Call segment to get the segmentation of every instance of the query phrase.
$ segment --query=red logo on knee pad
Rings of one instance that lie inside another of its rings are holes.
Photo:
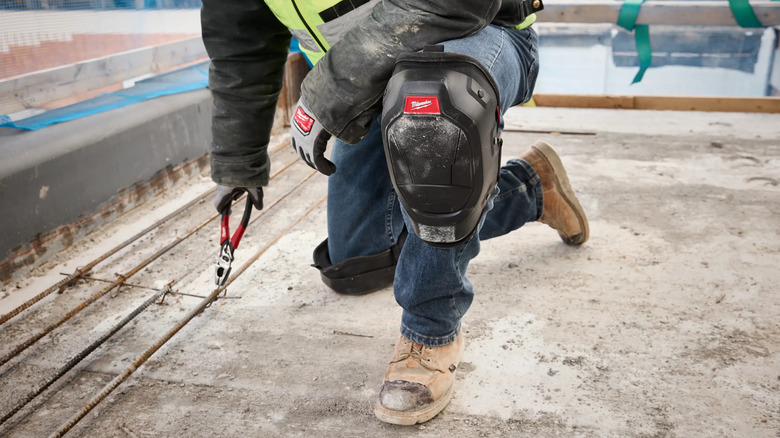
[[[405,100],[404,111],[405,114],[441,114],[438,97],[434,96],[406,96]]]

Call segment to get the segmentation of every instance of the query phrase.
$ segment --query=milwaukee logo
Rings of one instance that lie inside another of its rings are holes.
[[[304,112],[304,110],[299,106],[298,106],[294,115],[294,119],[296,127],[305,135],[309,134],[312,128],[314,123],[314,119]]]
[[[434,96],[406,96],[405,100],[404,111],[405,114],[441,114],[438,97]]]
[[[411,104],[411,109],[414,110],[419,110],[423,108],[425,108],[432,105],[432,100],[427,100],[423,101],[412,101]]]

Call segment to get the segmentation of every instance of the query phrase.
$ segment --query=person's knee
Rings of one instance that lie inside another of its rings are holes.
[[[387,87],[383,104],[382,130],[388,166],[393,185],[410,220],[415,234],[427,243],[437,246],[454,246],[468,239],[478,226],[480,218],[498,181],[501,141],[498,130],[499,116],[497,87],[489,73],[477,60],[465,55],[434,50],[403,55],[398,61]]]

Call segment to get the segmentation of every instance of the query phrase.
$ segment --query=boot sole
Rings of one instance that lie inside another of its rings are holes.
[[[566,202],[574,211],[583,232],[575,236],[567,237],[559,233],[562,240],[569,245],[580,245],[588,240],[589,236],[589,228],[587,219],[584,211],[572,189],[565,169],[557,153],[553,150],[551,146],[542,141],[538,141],[530,147],[537,151],[542,157],[554,170],[554,181],[557,188]]]
[[[443,396],[426,407],[412,411],[396,411],[385,408],[377,401],[374,407],[374,414],[380,420],[386,423],[401,425],[412,425],[428,421],[442,411],[449,404],[454,392],[454,381],[453,384]]]

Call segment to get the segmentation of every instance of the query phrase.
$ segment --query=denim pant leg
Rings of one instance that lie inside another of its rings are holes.
[[[488,212],[484,225],[481,229],[479,236],[482,241],[505,234],[519,228],[527,222],[538,220],[542,213],[543,200],[540,180],[531,166],[521,159],[511,159],[500,169],[499,193],[496,197],[493,209]],[[518,56],[505,56],[497,60],[490,70],[499,87],[502,97],[500,105],[502,114],[510,107],[530,100],[539,70],[537,50],[538,38],[535,32],[531,28],[520,31],[509,31],[505,33],[506,40],[516,48]],[[512,95],[516,99],[510,103]]]
[[[468,264],[479,252],[480,240],[503,235],[538,217],[541,213],[541,191],[536,174],[523,160],[511,160],[501,171],[499,186],[500,194],[490,201],[480,222],[479,229],[469,240],[453,248],[438,248],[427,244],[415,236],[411,228],[399,260],[394,282],[395,299],[403,309],[401,332],[410,340],[429,346],[444,345],[453,341],[459,332],[460,320],[473,301],[473,287],[465,276]],[[381,124],[377,116],[365,138],[355,146],[336,140],[332,148],[331,160],[337,167],[337,171],[329,177],[328,220],[329,253],[334,264],[350,257],[379,253],[394,244],[408,215],[403,214],[393,188],[386,165],[381,136]],[[521,31],[493,26],[489,26],[476,34],[466,38],[443,43],[446,51],[462,53],[475,57],[488,69],[499,87],[502,113],[512,106],[530,99],[538,68],[536,57],[536,34],[530,29]]]
[[[494,207],[486,213],[484,224],[479,233],[480,240],[486,240],[506,234],[521,227],[526,223],[538,220],[542,213],[543,198],[540,178],[529,164],[521,159],[511,159],[500,170],[500,177],[498,185],[499,190],[498,194],[494,199]]]
[[[378,114],[373,122],[367,135],[356,145],[350,145],[336,139],[332,147],[331,160],[337,167],[337,171],[328,178],[327,220],[328,230],[328,248],[332,264],[336,264],[348,258],[379,253],[394,245],[403,228],[403,221],[398,200],[393,188],[386,162],[382,143],[380,118]]]
[[[536,220],[541,213],[542,193],[538,177],[531,167],[521,159],[511,160],[501,169],[498,194],[488,203],[477,230],[469,240],[453,248],[438,248],[427,244],[410,232],[398,262],[394,284],[395,297],[404,310],[402,317],[401,333],[411,341],[431,346],[445,345],[453,341],[459,333],[461,319],[471,305],[473,298],[473,287],[465,275],[469,263],[480,251],[480,239],[500,236],[518,228],[528,221]],[[469,37],[443,43],[446,51],[467,54],[477,59],[488,69],[499,87],[501,113],[512,106],[530,100],[538,69],[536,50],[537,40],[535,32],[530,29],[521,31],[494,26],[488,27]]]

